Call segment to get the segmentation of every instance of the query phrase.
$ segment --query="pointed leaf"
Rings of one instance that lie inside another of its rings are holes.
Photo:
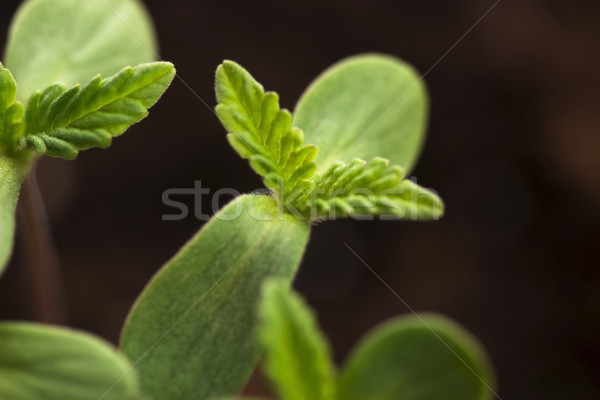
[[[377,328],[359,344],[347,361],[338,386],[338,400],[488,400],[494,398],[495,378],[485,351],[474,337],[454,322],[442,316],[431,314],[420,314],[422,319],[412,316],[395,319]]]
[[[7,67],[11,69],[19,85],[18,92],[18,100],[25,101],[34,91],[42,89],[53,83],[60,82],[69,87],[86,81],[97,74],[108,76],[115,74],[124,66],[150,62],[156,57],[156,46],[153,26],[145,9],[138,0],[102,0],[92,1],[70,0],[26,0],[19,9],[11,25],[4,61]]]
[[[282,400],[332,400],[335,393],[335,369],[332,362],[328,343],[319,330],[315,317],[299,295],[290,290],[288,281],[269,280],[265,285],[263,292],[263,298],[260,305],[260,338],[265,352],[264,369]]]
[[[132,359],[139,371],[145,399],[168,400],[207,399],[219,397],[233,397],[243,386],[253,369],[258,357],[258,345],[253,334],[256,328],[256,309],[264,281],[270,277],[279,277],[290,282],[294,276],[308,238],[309,226],[287,214],[280,213],[274,200],[268,196],[244,195],[233,201],[221,211],[153,278],[136,303],[125,324],[121,344],[124,353]]]
[[[28,103],[25,117],[26,123],[26,135],[20,138],[19,145],[35,152],[68,159],[75,158],[79,150],[95,147],[106,147],[110,145],[113,136],[119,136],[131,125],[146,117],[148,113],[147,109],[155,104],[170,84],[175,74],[174,65],[164,62],[157,62],[125,68],[113,76],[103,80],[99,75],[90,81],[82,88],[76,86],[68,90],[61,84],[53,84],[43,91],[33,94]]]
[[[403,180],[405,172],[399,167],[390,167],[388,160],[377,157],[369,162],[356,158],[348,165],[340,161],[335,162],[326,170],[322,173],[317,173],[315,177],[315,188],[311,193],[297,200],[297,206],[302,214],[309,219],[331,219],[347,217],[357,217],[374,216],[415,220],[439,219],[443,215],[444,205],[441,199],[434,193],[421,187],[409,180]]]
[[[140,398],[136,371],[131,369],[130,363],[109,344],[97,337],[81,332],[60,328],[29,323],[1,323],[0,328],[0,392],[0,398],[14,400],[44,399],[49,400],[135,400]]]
[[[354,158],[369,159],[376,157],[386,158],[394,165],[401,166],[408,175],[415,164],[424,141],[428,108],[428,102],[425,86],[414,69],[399,59],[387,55],[367,54],[348,58],[339,62],[324,72],[310,85],[296,105],[293,124],[303,130],[306,140],[319,148],[319,154],[316,161],[320,167],[320,171],[324,171],[336,161],[348,162]]]
[[[311,145],[303,146],[303,132],[296,128],[291,128],[292,116],[286,109],[280,111],[277,94],[273,92],[265,93],[263,87],[241,66],[231,61],[225,61],[218,68],[216,74],[216,96],[219,103],[215,109],[219,118],[228,132],[229,142],[242,158],[249,159],[252,167],[258,174],[264,177],[263,183],[278,194],[280,189],[284,198],[299,184],[311,178],[317,166],[313,163],[319,149]]]

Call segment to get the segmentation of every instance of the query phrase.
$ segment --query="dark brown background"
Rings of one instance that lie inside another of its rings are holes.
[[[600,18],[600,1],[504,0],[426,76],[432,100],[430,135],[415,174],[423,185],[436,188],[447,203],[447,216],[437,223],[335,221],[315,228],[296,285],[318,312],[322,326],[334,345],[336,358],[341,361],[358,338],[378,322],[408,311],[344,246],[346,242],[416,310],[433,310],[450,315],[471,330],[487,346],[498,372],[502,399],[600,399]],[[161,193],[169,187],[191,187],[199,179],[212,190],[228,186],[245,193],[261,186],[260,181],[227,145],[224,132],[211,111],[178,80],[146,120],[115,141],[111,149],[85,151],[74,163],[45,158],[39,165],[39,177],[60,256],[67,295],[70,324],[116,341],[123,318],[148,279],[201,225],[200,221],[163,222],[160,217],[171,210],[161,204]],[[163,58],[175,62],[181,78],[213,107],[213,71],[223,58],[234,59],[249,69],[266,88],[279,91],[283,105],[291,109],[304,88],[323,69],[346,55],[375,50],[401,56],[424,73],[488,10],[492,1],[305,1],[201,2],[193,0],[166,1],[147,1],[158,28]],[[30,319],[32,312],[22,270],[23,243],[0,284],[0,318],[5,319]],[[10,16],[18,1],[4,1],[0,21],[2,43]]]

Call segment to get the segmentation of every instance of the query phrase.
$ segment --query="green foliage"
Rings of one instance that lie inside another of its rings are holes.
[[[152,280],[136,303],[125,324],[121,341],[122,350],[135,364],[140,373],[142,388],[145,399],[170,400],[205,399],[234,396],[247,380],[259,356],[253,333],[256,328],[255,311],[264,281],[270,277],[279,277],[289,283],[295,274],[308,238],[309,226],[287,214],[280,214],[276,204],[269,196],[245,195],[237,198],[216,215],[202,229]]]
[[[403,180],[404,172],[399,166],[390,167],[388,160],[377,157],[369,162],[356,158],[348,165],[340,161],[335,162],[323,173],[317,172],[314,179],[316,183],[313,191],[303,197],[304,205],[300,207],[300,211],[311,219],[345,217],[378,216],[395,217],[415,220],[422,219],[426,220],[439,218],[443,213],[444,205],[437,195],[417,185],[409,180]]]
[[[451,352],[431,340],[432,334],[404,318],[368,338],[349,361],[339,380],[326,342],[305,302],[288,290],[307,244],[312,219],[370,215],[433,220],[443,212],[443,202],[434,194],[403,178],[416,161],[424,136],[427,101],[425,90],[411,67],[389,56],[368,55],[346,59],[317,79],[299,101],[294,116],[280,108],[278,94],[266,91],[244,68],[227,60],[216,71],[217,114],[226,128],[230,144],[261,176],[275,197],[245,194],[220,211],[151,281],[134,306],[124,326],[120,347],[133,364],[97,338],[73,331],[30,324],[0,324],[0,399],[118,399],[173,400],[229,398],[238,394],[259,358],[261,345],[266,353],[265,370],[283,400],[423,400],[452,399],[484,400],[487,392],[473,378],[473,371],[489,380],[492,375],[477,343],[452,323],[433,316],[426,317],[437,339],[443,338]],[[152,24],[138,0],[26,0],[10,29],[5,61],[10,70],[0,67],[0,267],[8,261],[14,233],[14,214],[20,183],[37,154],[73,159],[81,149],[110,146],[111,139],[145,117],[172,81],[176,71],[170,63],[151,63],[156,53]],[[458,355],[467,364],[461,365],[447,354]],[[308,140],[317,145],[304,145],[304,129]]]
[[[335,393],[335,369],[332,364],[328,344],[319,331],[314,317],[301,298],[289,290],[289,282],[283,281],[270,280],[264,286],[262,300],[260,306],[260,323],[259,336],[265,352],[264,369],[266,374],[274,384],[277,393],[282,400],[333,400]]]
[[[216,95],[219,103],[215,109],[228,134],[229,142],[242,158],[249,159],[252,167],[259,175],[263,176],[265,185],[284,198],[288,196],[292,190],[299,186],[309,190],[313,187],[309,180],[317,168],[313,161],[317,155],[317,147],[310,145],[303,146],[303,132],[291,126],[293,116],[286,110],[280,110],[277,93],[271,92],[264,93],[263,87],[244,69],[232,61],[226,61],[218,67],[216,74]]]
[[[418,316],[403,317],[392,320],[377,328],[363,339],[346,362],[338,386],[338,400],[453,400],[486,400],[494,398],[495,378],[486,353],[478,341],[468,332],[451,320],[436,314],[423,313]]]
[[[390,156],[392,160],[411,167],[418,154],[424,133],[426,108],[426,96],[413,71],[402,62],[387,56],[366,55],[348,59],[334,67],[315,82],[299,102],[293,122],[307,127],[308,137],[326,148],[325,165],[318,171],[314,159],[323,159],[314,145],[303,145],[304,135],[300,129],[292,127],[292,117],[287,110],[280,110],[276,93],[264,92],[263,88],[245,69],[231,61],[225,61],[216,71],[217,114],[229,133],[228,138],[232,146],[243,158],[247,158],[255,171],[261,175],[266,186],[274,191],[274,196],[283,209],[299,218],[311,220],[350,217],[380,216],[411,219],[438,219],[443,213],[443,203],[436,194],[406,180],[401,166],[388,167],[389,161],[378,157],[378,153]],[[349,165],[340,160],[349,153],[374,157],[369,164],[360,158],[353,159]],[[384,118],[374,119],[376,110],[386,110]],[[407,103],[391,102],[395,95]],[[378,123],[368,127],[367,121]],[[322,109],[330,110],[326,115]]]
[[[164,62],[157,62],[125,68],[115,75],[106,79],[96,76],[82,88],[78,85],[68,90],[63,84],[54,84],[32,95],[28,101],[26,115],[26,135],[19,140],[19,146],[28,148],[36,153],[69,159],[75,158],[80,150],[96,146],[103,147],[109,146],[113,137],[121,134],[131,125],[146,117],[148,113],[147,109],[153,106],[170,84],[175,74],[174,65]]]
[[[152,22],[143,6],[136,0],[96,0],[92,1],[70,0],[26,0],[21,6],[13,19],[10,29],[4,58],[5,64],[13,73],[19,85],[18,99],[25,102],[31,94],[59,81],[68,87],[86,82],[95,75],[111,76],[126,66],[132,66],[153,61],[156,57],[157,49]]]
[[[381,157],[389,160],[391,164],[400,166],[406,174],[410,173],[417,160],[424,142],[427,123],[428,103],[426,88],[418,73],[409,65],[395,57],[379,54],[363,54],[342,60],[326,70],[307,88],[295,107],[293,124],[304,131],[306,140],[320,148],[316,161],[323,172],[335,161],[347,162],[355,158],[369,160],[375,157]]]
[[[29,323],[0,323],[0,398],[8,400],[30,400],[34,399],[55,400],[140,400],[139,386],[136,373],[126,358],[116,352],[112,346],[97,337],[77,331]]]
[[[494,375],[484,350],[475,338],[454,322],[442,316],[427,313],[416,316],[396,318],[377,328],[365,337],[352,353],[337,381],[332,380],[333,370],[325,342],[308,308],[298,295],[287,289],[287,284],[273,280],[266,283],[260,306],[260,338],[265,354],[265,372],[272,382],[281,400],[325,399],[352,400],[485,400],[493,398]]]
[[[35,158],[31,153],[44,154],[70,159],[74,158],[80,150],[96,146],[107,147],[113,137],[122,133],[131,125],[147,116],[147,109],[157,101],[172,80],[175,72],[170,63],[148,63],[156,57],[156,47],[152,23],[143,7],[137,0],[113,0],[91,1],[69,0],[27,0],[22,4],[11,24],[4,62],[10,71],[0,64],[0,180],[0,274],[9,260],[14,236],[14,214],[21,181]],[[98,74],[114,77],[102,80]],[[25,112],[20,101],[28,103]],[[82,89],[78,84],[88,82]]]
[[[20,102],[16,102],[17,85],[11,72],[0,63],[0,155],[9,154],[14,148],[17,137],[21,134],[23,127],[21,120],[23,116],[23,106]]]

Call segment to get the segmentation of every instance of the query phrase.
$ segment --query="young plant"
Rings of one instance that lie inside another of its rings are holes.
[[[175,71],[172,63],[154,62],[156,51],[153,26],[144,8],[135,0],[112,0],[92,1],[70,0],[27,0],[20,8],[11,25],[4,61],[0,66],[0,275],[8,262],[13,244],[15,209],[21,183],[35,161],[42,154],[71,160],[82,150],[94,147],[108,147],[113,137],[120,135],[130,126],[144,118],[172,81]],[[127,359],[106,342],[86,333],[30,323],[5,323],[0,324],[0,398],[15,400],[46,399],[55,400],[139,399],[140,389],[136,375]]]
[[[11,25],[4,61],[5,67],[0,63],[0,223],[0,274],[9,260],[14,234],[14,214],[21,181],[40,154],[67,159],[74,159],[80,150],[96,147],[108,148],[113,138],[148,115],[147,109],[154,105],[172,81],[175,71],[172,64],[165,62],[152,62],[156,53],[153,29],[145,11],[136,0],[113,0],[101,2],[83,2],[76,0],[29,0],[22,4]]]
[[[143,393],[149,399],[208,399],[234,396],[245,383],[259,358],[259,348],[253,334],[256,328],[256,310],[264,281],[274,277],[290,283],[295,276],[314,221],[344,217],[378,217],[428,220],[440,217],[444,206],[438,196],[405,178],[415,163],[423,142],[426,122],[427,102],[425,88],[413,69],[398,59],[383,55],[370,54],[347,58],[326,71],[310,86],[297,104],[294,115],[279,107],[277,94],[265,91],[245,69],[231,61],[225,61],[216,71],[217,114],[229,133],[228,138],[233,147],[262,176],[270,194],[240,196],[218,213],[151,281],[134,306],[125,324],[121,340],[121,349],[133,361],[140,376]]]
[[[288,281],[268,280],[264,287],[259,309],[260,320],[258,337],[265,354],[264,373],[270,380],[279,399],[286,400],[458,400],[485,400],[494,398],[494,375],[485,351],[474,337],[448,318],[430,313],[392,319],[371,331],[351,353],[342,370],[338,371],[333,362],[327,341],[319,330],[315,318],[300,296],[290,290]]]
[[[267,369],[283,399],[395,399],[400,391],[422,389],[410,383],[390,384],[399,375],[411,377],[415,370],[393,354],[414,357],[413,349],[435,356],[432,363],[419,363],[418,375],[433,368],[450,368],[452,383],[465,376],[456,370],[456,361],[434,349],[436,345],[418,332],[419,328],[402,321],[379,334],[358,351],[338,381],[324,343],[300,302],[285,294],[296,273],[314,221],[344,217],[369,218],[437,219],[444,211],[438,196],[405,178],[415,163],[424,139],[427,109],[426,90],[413,69],[395,58],[381,55],[364,55],[346,59],[328,70],[307,89],[292,114],[279,108],[277,94],[264,91],[245,69],[227,60],[217,69],[217,113],[227,131],[231,145],[261,176],[270,193],[240,196],[224,208],[154,277],[135,304],[125,324],[121,340],[122,354],[90,334],[27,323],[0,323],[0,387],[0,398],[20,399],[212,399],[233,396],[240,390],[257,362],[261,347],[255,339],[258,318],[256,312],[265,282],[277,277],[277,284],[268,284],[262,311],[262,336],[287,342],[298,333],[292,328],[289,338],[281,329],[280,308],[290,307],[290,322],[307,336],[288,346],[267,347]],[[143,118],[172,81],[175,71],[170,63],[150,63],[154,54],[152,26],[137,1],[28,0],[20,10],[11,29],[4,66],[0,70],[0,250],[0,265],[6,265],[12,245],[15,206],[21,181],[40,154],[72,159],[83,149],[108,146],[112,138]],[[430,327],[475,370],[485,372],[485,366],[461,330],[429,316]],[[463,400],[479,400],[479,386],[469,378],[456,385]],[[303,349],[280,360],[278,354],[297,348]],[[297,392],[304,382],[311,390]]]

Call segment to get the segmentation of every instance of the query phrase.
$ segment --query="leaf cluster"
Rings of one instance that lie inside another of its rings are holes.
[[[319,330],[316,316],[290,288],[308,241],[312,221],[345,217],[387,217],[424,220],[440,218],[444,204],[435,193],[406,178],[416,161],[424,138],[427,110],[426,90],[410,66],[393,57],[371,54],[344,59],[317,78],[300,99],[293,114],[280,107],[278,94],[266,91],[242,66],[227,60],[216,70],[216,113],[228,132],[229,143],[261,177],[273,196],[241,195],[214,216],[151,280],[134,305],[125,322],[119,351],[95,336],[72,330],[22,323],[0,323],[0,398],[19,400],[42,398],[52,400],[227,399],[236,394],[248,379],[261,354],[265,353],[264,370],[281,400],[488,400],[494,380],[483,349],[466,331],[447,319],[434,315],[397,319],[376,330],[362,341],[342,368],[335,367],[327,340]],[[14,226],[14,214],[21,181],[38,154],[73,160],[82,149],[110,146],[112,139],[145,117],[172,81],[176,71],[171,63],[151,62],[155,53],[153,26],[136,0],[105,0],[96,3],[77,0],[27,0],[14,19],[5,60],[10,70],[0,64],[0,223],[9,229],[0,230],[0,269],[10,256]],[[134,26],[139,42],[132,42],[130,28]],[[116,16],[122,23],[117,28],[110,24]],[[68,35],[60,24],[69,24]]]
[[[263,88],[244,68],[232,61],[226,61],[218,67],[216,74],[216,95],[218,103],[215,109],[218,116],[228,133],[229,142],[242,158],[248,159],[252,168],[261,176],[266,187],[272,190],[276,200],[288,212],[306,220],[333,219],[343,217],[380,216],[410,219],[437,219],[443,214],[443,201],[436,194],[405,179],[404,169],[400,166],[390,166],[390,160],[376,156],[369,162],[357,157],[348,164],[338,159],[320,169],[316,162],[318,151],[317,145],[304,144],[304,132],[298,127],[294,127],[292,114],[279,106],[277,93],[265,92]],[[316,87],[303,97],[309,104],[305,106],[302,100],[298,107],[310,107],[310,93]],[[370,56],[363,60],[349,60],[348,63],[371,63]]]

